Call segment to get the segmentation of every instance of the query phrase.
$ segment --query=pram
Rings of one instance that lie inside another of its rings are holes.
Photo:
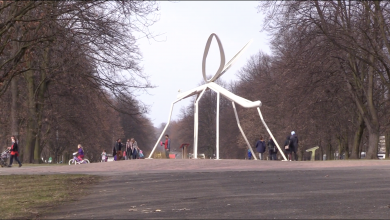
[[[1,153],[0,158],[0,163],[1,167],[7,166],[7,159],[10,158],[10,151],[11,150],[7,149]]]

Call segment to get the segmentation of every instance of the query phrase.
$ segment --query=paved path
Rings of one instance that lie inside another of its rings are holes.
[[[125,161],[72,166],[6,168],[0,169],[0,175],[15,174],[38,174],[77,173],[96,174],[105,176],[103,181],[90,189],[91,194],[78,201],[69,203],[41,217],[45,219],[75,218],[79,219],[100,218],[127,218],[142,219],[149,218],[202,219],[274,218],[279,219],[295,218],[302,219],[357,219],[389,219],[390,215],[390,161],[374,160],[298,162],[229,160],[161,160],[145,160]]]
[[[209,172],[232,171],[258,171],[273,170],[277,171],[288,170],[328,169],[349,169],[347,168],[372,169],[390,167],[390,161],[384,160],[348,160],[326,161],[270,161],[240,160],[228,159],[220,160],[200,159],[194,160],[173,159],[169,160],[165,159],[143,159],[139,160],[133,160],[102,163],[95,163],[79,165],[49,166],[25,166],[18,168],[16,163],[13,168],[4,168],[0,169],[0,175],[17,174],[49,174],[76,173],[100,175],[114,175],[150,173],[193,172]]]

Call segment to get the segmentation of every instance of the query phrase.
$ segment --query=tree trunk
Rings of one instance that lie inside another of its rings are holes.
[[[17,79],[18,78],[14,77],[11,80],[11,129],[11,135],[15,136],[16,140],[19,140],[19,129],[18,110],[17,102],[18,98],[18,90]],[[12,55],[17,53],[19,50],[19,43],[15,40],[12,44]],[[16,24],[14,26],[16,34],[17,39],[19,39],[20,31],[20,25]],[[24,154],[20,155],[23,156],[23,155]]]
[[[374,104],[373,96],[374,90],[374,70],[372,66],[369,66],[368,71],[368,78],[367,101],[367,107],[369,114],[370,115],[365,117],[365,122],[367,126],[369,135],[367,154],[366,159],[378,159],[377,155],[378,151],[379,133],[379,125],[377,111]],[[374,57],[371,55],[369,55],[369,59],[373,64],[374,62]]]
[[[301,148],[298,149],[300,149],[299,152],[298,157],[298,161],[303,161],[304,159],[304,146],[302,143]]]
[[[368,142],[368,148],[366,154],[366,158],[364,159],[378,159],[378,155],[377,157],[378,151],[379,133],[379,129],[373,128],[368,127],[368,137],[369,135]]]
[[[27,138],[25,148],[24,162],[32,163],[33,162],[34,154],[34,150],[36,135],[36,108],[34,96],[34,74],[32,70],[28,70],[25,75],[25,78],[27,82],[27,93],[28,112],[27,130]]]
[[[49,49],[47,46],[44,51],[43,62],[43,70],[40,71],[40,84],[39,84],[37,89],[36,104],[36,128],[36,135],[34,151],[34,162],[40,163],[40,160],[42,149],[41,141],[42,131],[41,133],[42,125],[42,116],[43,114],[45,97],[44,97],[47,87],[46,71],[48,70],[49,58]]]
[[[17,113],[18,109],[17,105],[18,93],[17,78],[14,77],[11,82],[11,99],[12,97],[11,104],[11,135],[15,136],[18,141],[18,130],[19,132],[18,125],[19,121],[18,120]]]
[[[374,125],[367,126],[368,136],[368,144],[367,148],[366,155],[365,159],[378,159],[377,155],[378,153],[379,134],[379,126],[378,124],[374,124]]]
[[[323,146],[321,144],[321,139],[319,139],[318,143],[320,156],[319,160],[323,160],[323,155],[325,151]]]
[[[327,143],[326,152],[326,160],[331,160],[331,147],[332,147],[331,143]]]
[[[341,154],[342,154],[343,148],[344,147],[343,144],[343,140],[341,136],[340,136],[336,139],[338,139],[338,158],[335,159],[339,159]]]
[[[359,114],[358,120],[360,125],[356,131],[354,135],[353,143],[352,148],[352,153],[350,158],[353,159],[359,159],[360,157],[359,152],[360,154],[359,147],[361,143],[363,133],[365,128],[365,124],[363,119]]]
[[[345,134],[343,143],[344,145],[345,156],[346,157],[342,158],[348,160],[349,158],[349,147],[348,134]]]

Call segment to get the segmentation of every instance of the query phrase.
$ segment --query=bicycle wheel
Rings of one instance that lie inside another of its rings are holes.
[[[84,159],[84,160],[87,164],[91,162],[87,159]]]
[[[72,165],[74,162],[74,160],[72,159],[69,160],[69,165]]]

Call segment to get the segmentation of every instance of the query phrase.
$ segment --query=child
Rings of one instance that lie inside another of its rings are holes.
[[[83,161],[84,156],[84,152],[82,148],[82,146],[80,143],[78,146],[78,158],[80,162]]]
[[[102,157],[102,162],[106,162],[107,155],[105,150],[104,149],[101,155]]]
[[[248,159],[251,160],[252,154],[249,148],[248,150]]]
[[[139,150],[139,158],[142,159],[144,157],[143,152],[142,150]]]

